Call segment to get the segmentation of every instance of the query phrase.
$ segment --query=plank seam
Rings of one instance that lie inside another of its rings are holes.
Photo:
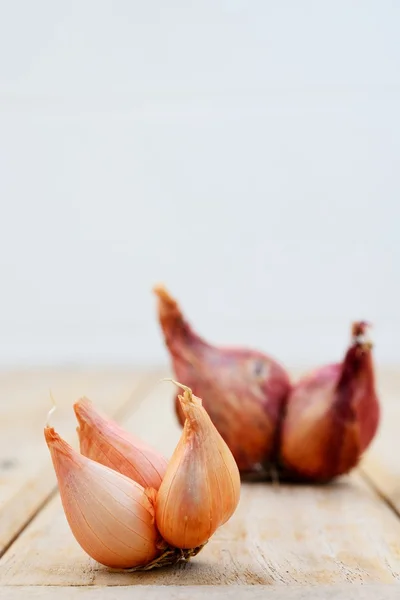
[[[34,519],[38,515],[41,510],[45,508],[52,498],[55,497],[58,487],[54,486],[47,496],[43,500],[32,514],[26,521],[21,524],[21,526],[10,539],[6,545],[0,550],[0,560],[4,554],[8,551],[13,544]]]
[[[360,469],[360,473],[362,477],[366,483],[373,491],[383,502],[395,515],[396,517],[400,518],[400,510],[392,500],[388,497],[385,494],[381,489],[379,485],[375,483],[372,477],[366,473],[361,467]]]

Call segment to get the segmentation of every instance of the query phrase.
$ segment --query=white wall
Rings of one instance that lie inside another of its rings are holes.
[[[337,359],[347,342],[349,321],[366,317],[374,322],[378,359],[387,362],[400,361],[399,205],[400,113],[400,3],[385,0],[277,1],[220,0],[94,1],[2,1],[0,29],[0,271],[1,275],[0,365],[82,362],[161,362],[167,360],[154,315],[151,285],[162,279],[181,300],[196,328],[214,341],[245,343],[269,350],[286,362],[309,363]]]

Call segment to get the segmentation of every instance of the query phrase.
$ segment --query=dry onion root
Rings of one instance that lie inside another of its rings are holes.
[[[143,570],[175,564],[189,559],[198,553],[217,529],[231,517],[238,505],[240,493],[240,480],[238,468],[229,449],[215,428],[198,398],[184,385],[184,394],[179,398],[187,418],[180,440],[169,463],[166,467],[159,490],[144,486],[119,471],[127,472],[142,480],[159,472],[164,460],[157,453],[126,433],[114,423],[96,411],[91,403],[79,401],[74,407],[80,422],[80,442],[86,453],[102,462],[95,460],[76,451],[56,433],[54,429],[46,425],[44,432],[55,470],[64,511],[72,533],[85,552],[98,562],[114,569]],[[81,410],[85,407],[85,423],[91,423],[83,434]],[[149,471],[149,456],[154,460]]]
[[[181,562],[187,562],[198,554],[203,548],[205,544],[197,548],[189,549],[182,549],[171,547],[162,543],[159,545],[163,552],[155,559],[144,566],[134,567],[126,569],[123,569],[123,572],[134,572],[151,570],[155,568],[161,568],[175,565]]]

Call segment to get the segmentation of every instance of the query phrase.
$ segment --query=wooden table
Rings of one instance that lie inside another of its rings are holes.
[[[357,472],[329,486],[301,486],[249,484],[243,486],[241,502],[236,514],[213,538],[201,553],[189,563],[168,569],[132,574],[110,572],[86,556],[72,537],[63,514],[48,451],[43,438],[43,428],[50,405],[49,392],[50,387],[60,408],[51,421],[61,434],[72,440],[76,438],[71,404],[81,395],[86,395],[125,425],[167,454],[171,453],[180,434],[172,409],[173,387],[158,380],[168,373],[160,369],[138,371],[118,369],[5,371],[0,378],[0,599],[42,598],[73,599],[97,598],[108,600],[172,598],[195,600],[200,597],[238,599],[242,598],[293,599],[400,599],[400,399],[400,371],[386,370],[378,374],[384,414],[380,433]]]

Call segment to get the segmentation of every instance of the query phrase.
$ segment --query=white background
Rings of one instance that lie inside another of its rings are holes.
[[[350,320],[363,317],[373,321],[378,361],[390,363],[400,362],[399,273],[400,245],[400,3],[382,0],[282,1],[250,0],[90,1],[0,0],[0,271],[1,275],[0,365],[86,363],[163,363],[167,358],[156,322],[152,285],[162,280],[181,301],[191,321],[204,336],[219,343],[242,343],[265,349],[287,363],[308,364],[338,359],[348,340]]]

